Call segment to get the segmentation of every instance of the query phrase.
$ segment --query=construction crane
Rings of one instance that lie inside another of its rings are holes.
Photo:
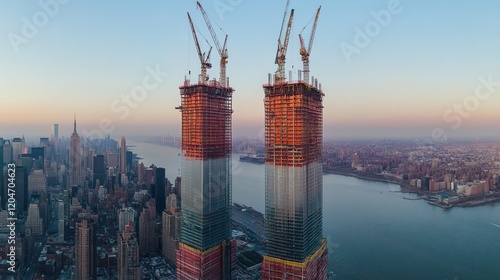
[[[220,83],[222,87],[226,87],[227,85],[226,71],[226,67],[228,56],[228,52],[226,47],[228,35],[226,34],[222,48],[217,37],[213,29],[210,21],[205,11],[201,5],[199,1],[197,1],[197,6],[200,10],[208,28],[215,44],[217,49],[220,56]]]
[[[312,48],[314,38],[317,25],[317,23],[321,8],[321,6],[320,6],[317,11],[314,22],[310,37],[308,48],[306,49],[303,39],[301,34],[305,27],[304,28],[299,35],[300,45],[301,45],[300,52],[301,58],[303,62],[303,66],[304,80],[307,83],[309,83],[309,71],[310,73],[309,66],[309,58]]]
[[[286,6],[279,37],[278,40],[278,47],[275,62],[278,66],[278,69],[275,74],[275,83],[284,82],[286,78],[285,75],[285,68],[286,54],[288,46],[289,40],[292,24],[294,13],[294,9],[292,9],[287,26],[286,30],[283,45],[281,39],[286,18],[289,4],[290,0],[288,0]]]
[[[189,12],[187,13],[192,32],[198,55],[200,60],[201,66],[201,74],[200,83],[205,84],[208,79],[207,73],[207,69],[211,69],[212,65],[209,61],[212,48],[211,46],[210,49],[207,55],[205,57],[205,53],[202,54],[201,50],[193,23],[191,18]]]

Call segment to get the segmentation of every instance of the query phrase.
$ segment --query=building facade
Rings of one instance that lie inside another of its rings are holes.
[[[230,279],[233,271],[233,250],[230,231],[230,217],[232,178],[231,169],[232,134],[232,97],[233,89],[229,87],[222,87],[214,80],[207,83],[204,81],[191,85],[187,79],[181,88],[181,97],[182,141],[181,178],[182,176],[181,203],[182,222],[179,249],[177,253],[177,274],[180,279]]]
[[[76,273],[76,279],[81,280],[96,279],[97,269],[97,258],[96,235],[96,222],[91,218],[82,218],[76,222],[75,229],[75,251]]]
[[[322,103],[323,93],[315,87],[303,81],[293,83],[284,82],[264,85],[265,97],[265,136],[266,230],[267,239],[266,250],[262,266],[262,279],[326,279],[327,259],[326,241],[322,237],[322,166],[321,162],[322,148]]]
[[[76,117],[74,123],[74,130],[70,138],[69,156],[68,185],[68,189],[75,185],[83,185],[82,178],[82,166],[81,168],[82,160],[82,153],[81,149],[80,138],[77,132],[76,125]]]

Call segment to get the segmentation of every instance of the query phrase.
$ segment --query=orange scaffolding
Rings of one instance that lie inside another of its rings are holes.
[[[194,159],[214,159],[227,157],[231,155],[232,134],[231,124],[232,106],[232,94],[234,90],[229,87],[222,87],[214,82],[207,84],[198,84],[192,85],[186,84],[180,87],[182,104],[179,108],[182,112],[182,148],[184,157]]]
[[[303,82],[295,83],[284,83],[272,85],[264,85],[265,97],[265,116],[266,162],[278,166],[294,166],[299,167],[312,162],[316,161],[321,158],[322,146],[322,121],[322,109],[323,111],[322,100],[323,94],[316,88]]]

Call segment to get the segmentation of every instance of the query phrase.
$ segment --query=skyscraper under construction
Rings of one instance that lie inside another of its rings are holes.
[[[320,9],[318,9],[308,50],[304,48],[301,35],[301,53],[304,63],[304,80],[300,71],[298,81],[286,81],[284,73],[285,56],[294,13],[292,9],[283,42],[280,35],[277,58],[278,70],[274,76],[269,75],[269,82],[263,86],[265,93],[265,138],[266,228],[267,245],[262,267],[262,279],[326,279],[327,261],[326,241],[322,237],[322,167],[321,163],[322,145],[322,102],[323,94],[316,80],[309,81],[309,62],[308,58]],[[287,13],[285,11],[282,28],[283,29]]]
[[[206,69],[212,67],[208,60],[209,55],[202,54],[198,42],[196,32],[189,13],[188,17],[202,67],[202,71],[197,83],[192,84],[187,78],[180,88],[181,96],[181,104],[180,109],[182,116],[182,156],[181,171],[182,183],[181,218],[182,222],[179,248],[176,255],[177,273],[178,279],[231,279],[235,254],[234,241],[231,240],[230,225],[231,190],[231,155],[232,135],[231,131],[232,99],[233,90],[228,84],[225,75],[225,67],[227,56],[227,50],[220,46],[203,9],[198,2],[200,9],[215,41],[221,56],[221,77],[219,81],[207,79]]]

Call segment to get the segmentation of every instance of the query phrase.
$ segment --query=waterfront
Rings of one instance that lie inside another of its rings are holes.
[[[497,263],[500,258],[500,204],[493,204],[470,208],[456,208],[451,211],[445,211],[436,207],[431,207],[423,200],[406,200],[402,197],[416,197],[416,195],[396,192],[401,188],[392,183],[374,182],[338,175],[324,175],[324,235],[329,240],[329,269],[335,273],[335,279],[496,279],[500,272],[500,267]],[[239,155],[233,155],[233,202],[253,207],[260,212],[264,212],[264,165],[239,162]],[[179,173],[180,159],[178,149],[159,145],[131,141],[130,145],[135,145],[132,150],[141,157],[146,165],[154,164],[166,168],[167,177],[172,181]]]

